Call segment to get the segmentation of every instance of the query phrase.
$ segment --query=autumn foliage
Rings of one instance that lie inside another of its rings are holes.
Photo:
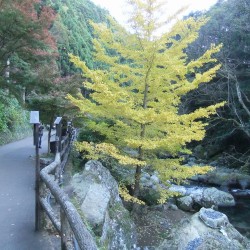
[[[49,30],[56,16],[53,10],[49,7],[43,6],[42,1],[38,0],[16,0],[12,1],[2,0],[0,3],[0,8],[2,13],[1,22],[1,33],[5,34],[0,41],[3,45],[3,49],[6,49],[5,55],[7,54],[17,53],[20,51],[25,51],[28,53],[32,53],[35,55],[50,55],[55,52],[56,48],[57,48],[55,40],[51,34]]]
[[[103,66],[96,70],[91,70],[79,58],[72,56],[72,62],[81,69],[86,80],[83,84],[91,93],[89,98],[69,98],[88,119],[87,126],[105,137],[105,142],[97,144],[90,142],[77,143],[78,149],[88,154],[90,158],[99,158],[103,155],[110,155],[121,163],[136,166],[134,189],[134,196],[139,196],[141,171],[143,167],[150,166],[158,172],[163,183],[176,182],[178,183],[188,177],[208,171],[210,167],[187,167],[182,165],[182,154],[191,153],[185,146],[192,141],[200,141],[204,137],[206,124],[202,122],[203,118],[208,117],[216,113],[216,109],[225,103],[221,103],[198,109],[191,113],[181,114],[179,108],[182,96],[195,89],[202,83],[206,83],[211,81],[220,67],[213,55],[219,51],[221,46],[212,45],[203,55],[195,60],[189,61],[184,49],[196,39],[200,28],[206,21],[205,19],[195,20],[191,18],[176,23],[171,30],[159,35],[158,29],[162,27],[155,17],[160,9],[157,0],[147,1],[130,1],[134,11],[131,15],[133,33],[128,33],[118,27],[112,31],[104,25],[92,24],[97,34],[94,43],[96,51],[96,59]],[[169,194],[165,189],[159,202],[164,202]],[[128,198],[128,194],[123,188],[121,192]],[[160,155],[167,155],[167,157],[160,157]]]

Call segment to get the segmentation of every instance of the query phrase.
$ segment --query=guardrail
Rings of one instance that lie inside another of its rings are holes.
[[[79,214],[74,206],[70,201],[68,197],[60,187],[61,177],[62,172],[67,162],[68,157],[70,150],[72,140],[68,135],[62,140],[57,142],[57,152],[55,156],[55,159],[52,163],[45,167],[40,171],[40,166],[38,175],[37,173],[36,188],[36,230],[41,230],[41,213],[44,211],[48,216],[55,228],[58,232],[61,237],[61,250],[67,250],[74,249],[72,242],[73,242],[73,236],[77,240],[78,246],[81,250],[97,250],[97,248],[94,237],[91,235],[86,226],[83,222]],[[60,215],[58,216],[59,213],[54,210],[47,198],[48,193],[52,194],[55,200],[60,207]],[[59,147],[61,152],[58,151]]]

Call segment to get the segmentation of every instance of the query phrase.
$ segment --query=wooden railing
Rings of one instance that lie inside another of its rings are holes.
[[[86,226],[83,222],[79,214],[74,206],[70,201],[68,197],[60,187],[60,180],[62,172],[66,164],[68,157],[71,145],[71,139],[68,135],[60,142],[59,140],[57,147],[61,149],[61,152],[57,152],[55,156],[55,160],[50,164],[46,167],[41,170],[39,174],[38,181],[39,182],[37,187],[38,191],[36,214],[37,214],[36,219],[37,220],[36,224],[37,230],[41,229],[41,213],[44,212],[46,213],[61,237],[61,249],[64,250],[74,249],[72,238],[75,237],[79,248],[82,250],[96,250],[97,248],[94,237],[91,235]],[[60,207],[60,213],[54,210],[49,201],[47,198],[48,192],[52,195],[57,203]]]

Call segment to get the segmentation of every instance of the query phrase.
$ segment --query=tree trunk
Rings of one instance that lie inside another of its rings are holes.
[[[135,184],[133,194],[134,197],[138,197],[139,195],[140,190],[140,186],[141,170],[141,166],[137,166],[136,168],[135,179]]]

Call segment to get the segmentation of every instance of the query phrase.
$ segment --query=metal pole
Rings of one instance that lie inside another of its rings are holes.
[[[35,184],[35,230],[38,231],[41,229],[41,207],[39,199],[40,187],[40,166],[39,151],[39,147],[38,143],[39,143],[38,133],[39,128],[39,124],[35,124],[34,127],[34,137],[35,147],[36,159],[36,163]]]

